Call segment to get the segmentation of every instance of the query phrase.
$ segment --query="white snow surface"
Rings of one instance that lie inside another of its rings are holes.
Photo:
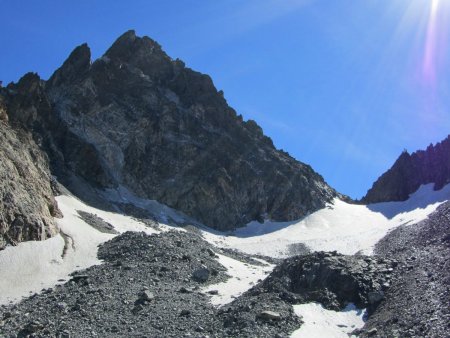
[[[233,301],[237,297],[244,293],[256,284],[257,284],[258,280],[263,280],[268,276],[275,266],[263,260],[257,260],[264,265],[263,266],[244,263],[238,260],[217,253],[219,263],[227,269],[227,273],[230,277],[227,281],[212,285],[210,285],[203,289],[203,292],[207,292],[213,290],[217,290],[219,294],[211,296],[211,304],[218,306],[222,306]]]
[[[349,304],[343,311],[339,312],[327,310],[319,303],[307,303],[309,304],[294,305],[294,309],[295,313],[303,318],[304,324],[297,330],[292,333],[291,338],[349,338],[349,333],[358,328],[362,328],[364,325],[363,317],[367,311],[358,309],[353,304]]]
[[[450,198],[450,184],[438,191],[433,191],[433,184],[422,186],[405,202],[391,202],[368,205],[360,205],[350,204],[337,199],[325,208],[313,213],[302,219],[290,222],[277,222],[267,221],[262,224],[255,222],[251,222],[245,227],[238,229],[232,233],[223,233],[212,230],[205,230],[203,234],[204,238],[215,245],[236,249],[251,254],[257,254],[279,258],[283,258],[296,254],[290,250],[291,246],[300,243],[304,244],[313,251],[337,251],[343,254],[354,254],[358,252],[366,254],[372,254],[374,245],[391,230],[403,224],[412,224],[423,220],[441,204]]]
[[[72,196],[63,195],[56,197],[58,205],[64,216],[62,219],[55,219],[61,231],[59,235],[44,241],[34,241],[24,242],[15,247],[8,247],[0,253],[0,269],[1,273],[0,284],[0,304],[19,301],[23,297],[38,292],[44,288],[48,288],[70,278],[69,274],[77,270],[83,269],[101,263],[97,257],[98,245],[107,241],[116,235],[101,233],[86,223],[78,216],[77,209],[94,214],[113,225],[118,232],[133,231],[142,231],[149,234],[157,232],[130,217],[115,213],[100,210],[89,206]],[[161,230],[169,229],[168,226],[160,225]]]

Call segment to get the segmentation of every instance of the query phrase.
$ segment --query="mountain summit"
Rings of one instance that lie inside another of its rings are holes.
[[[86,43],[77,47],[59,69],[45,82],[34,74],[28,74],[17,83],[9,86],[5,92],[8,114],[13,124],[25,126],[49,156],[52,173],[70,187],[71,177],[81,178],[97,189],[115,189],[124,187],[139,197],[156,200],[184,213],[208,226],[222,230],[235,228],[251,221],[268,219],[286,221],[297,219],[323,207],[339,195],[309,166],[294,159],[284,152],[277,149],[254,120],[245,121],[227,103],[222,92],[216,89],[210,77],[187,68],[182,61],[171,59],[154,40],[147,37],[137,37],[134,31],[128,31],[117,39],[102,57],[92,62],[90,50]]]
[[[377,180],[362,200],[364,204],[393,201],[403,201],[408,199],[409,195],[415,192],[421,185],[434,183],[434,190],[439,190],[450,182],[450,135],[444,140],[435,145],[431,144],[424,150],[419,150],[411,154],[405,151],[401,154],[392,167]]]

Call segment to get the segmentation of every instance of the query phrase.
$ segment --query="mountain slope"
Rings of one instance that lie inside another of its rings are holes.
[[[269,219],[284,221],[294,220],[323,207],[339,195],[309,166],[297,161],[284,152],[277,150],[254,121],[244,121],[226,102],[221,91],[217,91],[209,77],[185,67],[183,62],[169,58],[156,42],[147,37],[138,38],[132,30],[120,37],[101,58],[91,63],[89,47],[85,44],[78,46],[48,81],[42,81],[36,75],[28,74],[16,85],[8,86],[8,100],[12,119],[32,130],[50,157],[53,172],[67,185],[72,174],[81,177],[99,189],[124,186],[143,198],[154,199],[186,214],[214,228],[229,229],[257,220]]]
[[[32,139],[30,135],[20,130],[13,129],[8,123],[8,116],[0,95],[0,221],[0,250],[4,248],[7,244],[14,245],[22,241],[39,239],[44,240],[56,234],[57,230],[53,217],[58,215],[58,207],[53,195],[51,187],[51,178],[48,168],[48,162]]]
[[[403,201],[405,200],[422,185],[434,183],[434,189],[439,190],[445,185],[450,182],[450,135],[445,140],[435,145],[429,145],[425,151],[420,150],[410,154],[406,151],[401,154],[392,167],[377,180],[361,201],[366,204],[391,201]]]
[[[385,300],[366,324],[364,334],[360,337],[369,337],[374,335],[369,332],[377,332],[376,336],[385,337],[401,336],[436,337],[447,337],[450,320],[450,267],[449,259],[450,253],[450,202],[446,202],[426,219],[416,224],[402,226],[394,230],[378,243],[375,251],[378,256],[398,260],[398,266],[395,270],[389,291],[386,294]]]

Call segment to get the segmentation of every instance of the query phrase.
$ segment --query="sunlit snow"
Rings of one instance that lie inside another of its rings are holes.
[[[295,313],[303,318],[304,323],[299,329],[292,333],[291,338],[348,338],[350,333],[356,329],[362,328],[364,325],[365,310],[357,309],[353,304],[349,304],[345,310],[339,312],[327,310],[320,304],[316,303],[307,303],[309,304],[294,305],[294,309]]]
[[[98,245],[112,239],[115,235],[102,233],[87,224],[78,216],[77,209],[94,214],[113,225],[118,232],[133,231],[141,231],[151,234],[157,231],[130,217],[116,213],[99,210],[88,206],[73,196],[63,195],[56,197],[59,207],[65,218],[55,220],[62,231],[59,235],[45,241],[34,241],[24,242],[15,247],[8,247],[0,253],[0,270],[2,274],[0,281],[0,304],[4,304],[10,301],[18,301],[22,297],[52,286],[69,278],[69,274],[74,271],[87,268],[93,265],[102,263],[97,258]],[[169,229],[168,226],[160,225],[161,230]]]
[[[203,289],[204,293],[213,290],[217,290],[218,294],[211,296],[211,304],[220,306],[229,303],[256,284],[257,284],[258,280],[263,280],[273,270],[274,266],[262,260],[257,260],[264,265],[255,265],[241,262],[241,261],[219,254],[218,257],[218,262],[226,268],[226,272],[230,277],[227,281],[209,286]]]
[[[374,204],[368,206],[351,204],[335,199],[334,203],[298,221],[286,222],[275,222],[267,221],[262,224],[253,221],[245,227],[228,234],[212,231],[204,231],[203,235],[205,239],[216,245],[237,249],[250,254],[257,254],[280,258],[284,258],[295,254],[295,245],[299,243],[305,244],[308,248],[314,251],[331,251],[335,250],[343,254],[354,254],[358,252],[366,254],[372,254],[374,245],[391,230],[403,224],[411,224],[423,220],[441,204],[445,201],[450,199],[450,184],[439,191],[433,191],[433,185],[429,184],[421,187],[405,202],[393,202]]]

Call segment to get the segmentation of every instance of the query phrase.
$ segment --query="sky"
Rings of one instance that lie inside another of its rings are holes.
[[[41,1],[0,0],[0,80],[5,84],[17,80],[28,71],[36,72],[45,80],[61,65],[75,46],[88,42],[94,59],[100,57],[119,35],[132,28],[140,36],[147,35],[159,42],[170,57],[183,59],[188,67],[210,75],[219,90],[223,90],[229,105],[245,118],[256,120],[278,148],[285,150],[298,160],[310,164],[335,189],[354,198],[362,197],[378,177],[389,168],[404,149],[411,152],[442,140],[450,133],[450,0],[213,0],[115,0]]]

